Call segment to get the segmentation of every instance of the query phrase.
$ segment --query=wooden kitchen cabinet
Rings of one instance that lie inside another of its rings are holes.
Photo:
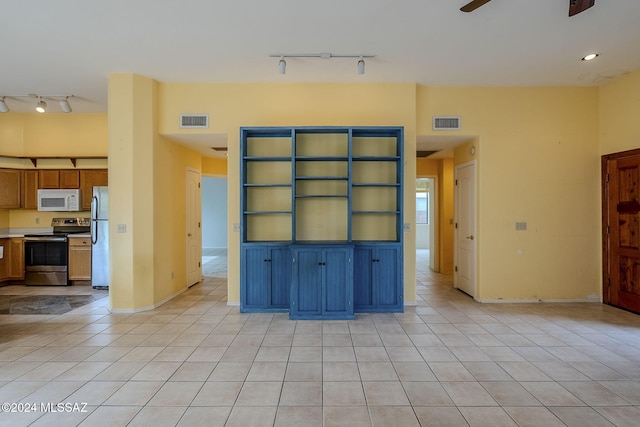
[[[16,209],[20,207],[21,197],[21,171],[12,169],[0,169],[0,209]]]
[[[64,189],[76,189],[80,188],[80,170],[59,170],[59,188]]]
[[[8,280],[24,280],[25,276],[25,268],[24,245],[24,238],[10,238],[8,242],[9,249],[8,266]]]
[[[0,283],[8,279],[8,268],[9,242],[9,238],[0,238],[0,247],[2,251],[3,255],[0,259]]]
[[[80,188],[80,171],[71,169],[68,170],[64,169],[57,170],[51,169],[51,170],[48,169],[44,170],[38,170],[38,188],[45,189],[76,189]]]
[[[60,188],[60,175],[59,170],[55,170],[38,170],[38,189],[56,189]]]
[[[91,210],[91,202],[93,194],[93,186],[108,186],[108,170],[98,169],[100,170],[80,170],[80,178],[81,200],[82,210]]]
[[[68,276],[69,280],[74,281],[78,280],[87,281],[91,280],[91,264],[92,246],[90,237],[69,237],[68,240],[69,251],[68,256]]]
[[[24,170],[23,173],[22,188],[22,192],[21,197],[22,201],[21,206],[25,209],[37,209],[37,197],[39,170]]]

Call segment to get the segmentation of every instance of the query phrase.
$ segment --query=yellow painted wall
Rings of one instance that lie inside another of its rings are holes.
[[[478,299],[488,301],[500,299],[583,299],[601,295],[600,274],[598,119],[598,89],[574,87],[499,88],[491,87],[426,87],[418,86],[417,129],[420,135],[431,135],[431,118],[435,115],[461,115],[462,130],[444,132],[451,135],[475,135],[482,152],[478,165]],[[527,232],[515,231],[515,221],[527,221]]]
[[[220,158],[202,157],[201,162],[201,170],[203,175],[217,177],[226,177],[228,173],[227,167],[227,158]]]
[[[438,176],[439,174],[439,169],[440,159],[418,158],[416,160],[416,178]]]
[[[17,113],[11,112],[0,114],[0,154],[18,156],[68,156],[72,155],[79,156],[105,156],[107,152],[107,115],[102,113],[90,114],[75,113],[71,114],[51,114]]]
[[[440,256],[439,261],[441,273],[449,274],[453,272],[454,264],[454,227],[453,223],[454,213],[454,179],[453,158],[446,158],[441,161],[439,165],[439,175],[441,178],[438,184],[438,194],[441,202],[438,209],[441,220],[440,223],[440,231],[438,237],[438,243],[440,251]]]
[[[185,208],[186,168],[200,170],[201,159],[199,154],[159,134],[159,84],[151,79],[133,74],[113,74],[109,80],[109,125],[110,223],[111,285],[110,289],[111,307],[117,311],[136,311],[154,307],[186,289],[186,231]],[[118,224],[126,225],[126,233],[117,233]]]
[[[190,168],[199,171],[201,159],[200,155],[184,146],[157,135],[154,144],[154,182],[153,186],[154,244],[153,248],[154,266],[154,305],[166,299],[185,289],[186,282],[186,169]]]
[[[160,97],[160,133],[169,135],[195,133],[204,131],[182,130],[178,127],[180,113],[208,114],[211,119],[206,133],[229,134],[228,165],[237,165],[228,169],[229,189],[229,220],[228,269],[229,273],[228,298],[231,303],[239,303],[239,233],[233,231],[233,223],[240,223],[239,207],[239,127],[247,126],[405,126],[405,223],[415,224],[415,163],[415,124],[416,86],[412,84],[184,84],[162,83]],[[415,301],[415,233],[405,233],[404,257],[405,301],[410,303]]]
[[[10,226],[10,220],[9,211],[4,209],[0,209],[0,228],[9,228]]]
[[[600,87],[599,91],[600,111],[599,121],[600,125],[600,148],[599,153],[602,155],[640,148],[640,70],[620,77]]]

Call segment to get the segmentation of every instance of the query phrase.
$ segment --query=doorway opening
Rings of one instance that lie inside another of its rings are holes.
[[[428,262],[428,266],[431,271],[437,271],[437,257],[438,253],[436,245],[437,239],[436,214],[435,216],[436,208],[437,195],[436,177],[416,178],[416,249],[420,255],[418,258],[421,263]],[[421,266],[422,270],[425,267]]]
[[[211,277],[224,276],[226,277],[228,265],[227,249],[228,245],[228,192],[227,188],[228,184],[228,179],[219,177],[210,177],[202,176],[202,258],[203,276]]]

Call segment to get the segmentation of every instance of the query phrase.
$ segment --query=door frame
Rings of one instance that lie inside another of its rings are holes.
[[[601,157],[601,169],[602,207],[602,275],[602,299],[603,303],[611,305],[611,296],[610,292],[611,288],[610,278],[611,266],[610,234],[609,201],[609,167],[610,161],[623,159],[629,157],[640,156],[640,149],[634,149],[625,151],[603,155]]]
[[[185,267],[185,276],[186,286],[190,287],[202,281],[202,238],[201,185],[202,175],[200,171],[193,168],[187,167],[185,174],[185,244],[186,248]],[[190,227],[190,210],[191,204],[189,199],[191,195],[190,188],[190,175],[198,176],[198,190],[196,194],[195,205],[195,211],[192,213],[197,223],[197,234],[193,236],[196,240],[196,260],[191,259],[190,245],[191,239],[189,235]],[[195,276],[191,278],[191,267],[192,263],[198,261],[197,282]]]
[[[460,221],[460,207],[458,201],[459,192],[457,182],[460,169],[471,166],[474,168],[473,173],[474,180],[473,185],[473,198],[474,214],[472,219],[474,230],[474,237],[472,245],[473,255],[472,253],[473,264],[472,271],[473,277],[472,284],[473,293],[472,297],[477,300],[478,296],[478,223],[477,219],[478,217],[478,175],[477,160],[472,160],[467,162],[454,166],[454,288],[459,289],[458,284],[458,273],[459,247],[458,243],[459,237],[459,230],[457,225]]]

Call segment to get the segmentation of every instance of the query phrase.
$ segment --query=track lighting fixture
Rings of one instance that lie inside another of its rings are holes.
[[[365,62],[362,56],[359,59],[357,64],[358,74],[362,74],[361,75],[365,73]]]
[[[39,98],[39,100],[36,105],[35,110],[36,112],[41,113],[45,113],[47,105],[46,102]]]
[[[68,101],[69,96],[68,98],[68,96],[64,98],[66,99],[59,100],[59,103],[60,107],[64,113],[68,113],[72,112],[72,109]]]
[[[286,62],[283,56],[280,60],[279,63],[279,73],[281,74],[285,74],[286,72]]]
[[[61,109],[65,113],[69,113],[73,111],[68,99],[73,97],[73,95],[45,95],[29,94],[27,95],[0,95],[0,113],[5,113],[10,111],[8,104],[7,106],[6,98],[28,98],[37,99],[37,102],[35,106],[35,111],[42,113],[46,113],[47,105],[44,99],[57,101]]]
[[[376,55],[362,55],[342,54],[320,53],[313,53],[311,54],[271,54],[270,57],[276,57],[280,58],[279,63],[279,74],[286,74],[286,66],[287,64],[285,58],[312,58],[314,57],[323,59],[340,58],[358,58],[357,66],[357,70],[358,74],[365,74],[365,62],[364,58],[372,58]]]

